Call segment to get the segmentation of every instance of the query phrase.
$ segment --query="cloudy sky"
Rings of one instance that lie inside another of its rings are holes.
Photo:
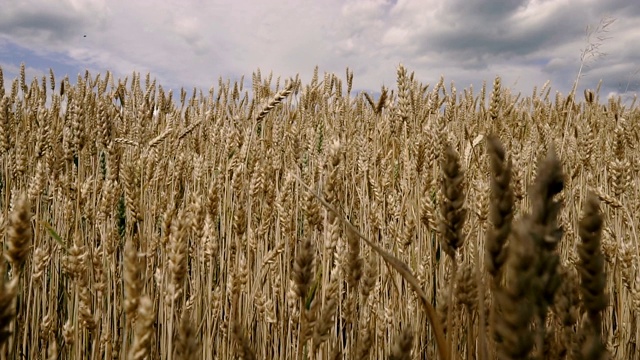
[[[88,68],[93,74],[110,70],[120,78],[132,72],[151,73],[165,88],[196,87],[206,90],[217,83],[218,77],[234,80],[245,74],[248,80],[256,69],[285,78],[298,74],[307,82],[317,64],[322,72],[333,72],[343,77],[347,66],[354,70],[354,89],[379,91],[381,85],[395,86],[396,65],[403,63],[421,82],[434,84],[442,74],[459,89],[472,85],[478,90],[484,80],[490,83],[496,75],[501,75],[505,86],[529,95],[534,87],[550,79],[553,90],[568,92],[580,68],[582,50],[588,47],[584,29],[589,25],[596,27],[604,17],[614,18],[608,33],[592,36],[592,43],[599,43],[598,52],[607,54],[587,59],[579,88],[593,88],[603,79],[602,95],[613,93],[632,95],[640,88],[640,3],[636,0],[227,0],[23,0],[4,2],[0,14],[0,63],[7,82],[16,77],[21,61],[27,65],[27,78],[40,77],[52,67],[58,79],[67,74],[73,79]]]

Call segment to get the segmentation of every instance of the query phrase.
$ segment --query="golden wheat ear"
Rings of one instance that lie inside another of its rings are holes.
[[[246,360],[253,360],[257,359],[255,354],[252,348],[251,343],[247,338],[244,333],[244,329],[242,327],[237,321],[233,321],[231,328],[231,331],[234,339],[237,344],[236,352],[239,357]]]
[[[608,297],[605,292],[606,284],[606,273],[604,267],[605,263],[601,248],[601,239],[603,223],[603,217],[599,207],[600,201],[595,193],[589,193],[584,205],[583,216],[579,224],[579,235],[582,241],[578,246],[578,253],[580,260],[577,266],[582,279],[581,285],[582,299],[588,318],[590,327],[587,328],[593,343],[590,353],[599,358],[604,354],[606,349],[602,343],[602,312],[606,309],[608,302]]]
[[[507,160],[505,150],[501,142],[496,136],[491,135],[487,137],[488,153],[490,158],[491,168],[491,190],[490,213],[489,215],[492,225],[487,232],[487,238],[485,244],[485,266],[493,280],[493,285],[498,286],[500,281],[502,268],[507,259],[507,247],[505,246],[512,226],[514,202],[514,195],[511,187],[512,165],[510,160]]]
[[[17,273],[24,263],[30,250],[33,235],[31,223],[31,214],[29,201],[26,194],[22,194],[17,200],[13,210],[10,215],[7,233],[7,249],[5,253],[5,258],[11,263],[14,273]]]
[[[11,327],[16,315],[16,306],[15,302],[18,289],[18,277],[16,277],[7,283],[4,279],[5,269],[4,263],[0,268],[1,279],[0,280],[0,347],[1,349],[13,334]]]

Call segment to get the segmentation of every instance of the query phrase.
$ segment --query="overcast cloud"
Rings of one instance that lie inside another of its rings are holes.
[[[42,76],[52,67],[59,78],[67,74],[73,79],[88,68],[93,74],[110,70],[120,78],[133,72],[150,73],[166,88],[197,87],[206,90],[217,83],[218,77],[235,80],[245,75],[248,80],[256,69],[285,78],[299,74],[308,82],[316,65],[324,72],[333,72],[343,77],[347,66],[354,70],[354,87],[358,90],[379,91],[381,85],[395,86],[396,67],[401,62],[424,83],[435,83],[442,74],[459,89],[473,85],[477,90],[485,79],[489,84],[497,74],[502,76],[504,85],[526,94],[551,79],[552,89],[567,93],[580,69],[580,51],[586,47],[585,31],[586,25],[597,25],[606,15],[616,19],[598,50],[608,55],[588,61],[579,88],[593,88],[603,79],[602,96],[617,92],[629,96],[640,89],[640,3],[636,0],[323,0],[220,1],[189,0],[155,1],[89,0],[24,0],[3,3],[0,15],[0,64],[8,82],[16,76],[21,62],[27,64],[27,77]]]

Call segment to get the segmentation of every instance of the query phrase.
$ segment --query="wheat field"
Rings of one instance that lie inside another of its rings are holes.
[[[348,68],[344,77],[316,71],[306,84],[299,77],[283,80],[253,72],[250,90],[240,81],[221,80],[207,92],[167,91],[147,74],[115,79],[111,73],[78,75],[76,84],[50,76],[27,82],[23,63],[19,77],[5,90],[0,68],[0,225],[4,242],[0,288],[0,358],[9,359],[639,359],[640,259],[637,231],[640,208],[640,109],[617,98],[601,99],[598,89],[561,95],[547,83],[528,94],[513,94],[497,76],[491,85],[460,91],[443,79],[432,85],[423,84],[401,64],[397,69],[397,88],[382,88],[378,97],[352,91],[353,74]]]

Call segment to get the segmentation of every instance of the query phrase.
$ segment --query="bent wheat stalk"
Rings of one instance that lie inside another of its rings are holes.
[[[443,330],[434,308],[430,303],[418,280],[413,274],[407,265],[385,250],[374,243],[366,237],[332,205],[318,195],[295,174],[289,174],[294,178],[310,193],[320,201],[324,207],[336,215],[336,218],[340,220],[345,226],[347,231],[361,239],[385,260],[386,264],[395,269],[409,284],[414,292],[419,296],[435,335],[438,352],[441,359],[446,360],[450,359],[449,352],[446,343]]]

